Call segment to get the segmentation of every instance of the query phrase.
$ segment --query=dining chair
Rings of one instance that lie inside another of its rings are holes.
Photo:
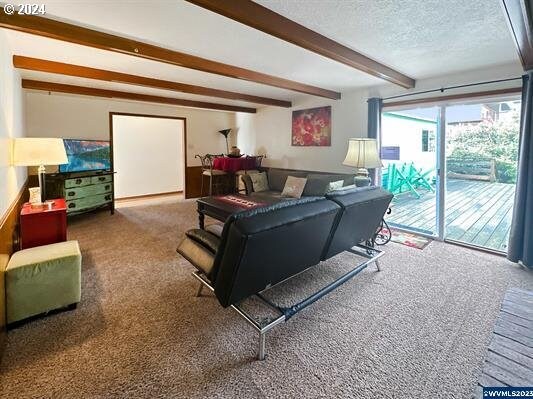
[[[224,154],[210,154],[200,155],[198,154],[194,157],[200,159],[202,171],[201,178],[201,197],[204,193],[204,178],[206,175],[209,179],[209,196],[212,196],[214,190],[220,192],[222,187],[224,189],[224,178],[227,174],[225,171],[219,170],[213,168],[213,162],[216,157],[222,157]]]
[[[263,159],[266,158],[266,154],[261,154],[263,155],[257,155],[255,156],[256,160],[256,169],[259,170],[260,170],[262,163]]]

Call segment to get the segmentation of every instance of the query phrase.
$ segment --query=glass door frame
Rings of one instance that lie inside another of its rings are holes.
[[[446,223],[446,108],[447,104],[441,104],[437,106],[439,110],[438,114],[437,133],[437,146],[436,150],[437,154],[436,177],[437,175],[436,194],[436,222],[437,230],[436,238],[440,241],[445,241]]]
[[[408,227],[409,226],[397,226],[399,229],[408,231],[440,241],[449,242],[463,246],[501,255],[506,253],[496,250],[446,238],[446,175],[446,107],[468,104],[483,103],[484,101],[499,102],[520,98],[519,93],[506,95],[477,97],[475,98],[467,96],[462,99],[455,99],[452,101],[446,101],[430,103],[414,103],[404,107],[393,107],[387,108],[387,104],[384,104],[382,112],[390,112],[418,108],[438,108],[438,113],[436,135],[436,183],[435,187],[436,191],[436,230],[435,234],[422,233]],[[382,131],[380,131],[380,149],[382,140]]]
[[[435,200],[435,213],[436,231],[432,234],[429,232],[421,231],[415,228],[409,228],[409,226],[393,225],[398,229],[416,233],[416,234],[440,241],[444,241],[445,229],[445,191],[446,187],[445,160],[445,111],[447,104],[428,104],[420,103],[419,105],[415,104],[402,108],[392,107],[386,110],[386,103],[380,113],[406,110],[416,108],[437,108],[436,144],[435,159],[436,180],[435,189],[436,193]],[[380,128],[379,146],[381,151],[382,137],[383,133]],[[381,168],[377,177],[381,182]]]

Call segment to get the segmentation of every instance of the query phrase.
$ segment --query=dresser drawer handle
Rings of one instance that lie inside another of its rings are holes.
[[[109,190],[110,189],[110,185],[105,185],[104,188],[105,190]]]
[[[75,192],[71,191],[66,194],[69,196],[74,196],[75,194]]]
[[[76,184],[81,184],[82,183],[82,179],[78,178],[77,180],[76,178]]]
[[[68,207],[71,208],[75,208],[76,206],[76,204],[74,203],[69,203]]]
[[[102,176],[104,177],[99,177],[98,180],[101,181],[105,181],[106,179],[106,177]]]
[[[111,195],[106,195],[105,198],[105,200],[111,200]]]

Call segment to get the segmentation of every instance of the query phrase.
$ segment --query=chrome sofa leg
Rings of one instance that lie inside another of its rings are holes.
[[[260,331],[259,336],[259,345],[258,356],[258,360],[265,360],[266,356],[265,349],[266,345],[265,338],[266,333],[261,333]]]
[[[201,282],[200,284],[197,291],[196,296],[196,297],[200,297],[201,296],[202,290],[204,285]]]
[[[377,271],[381,271],[379,260],[375,260],[375,264],[377,268]]]

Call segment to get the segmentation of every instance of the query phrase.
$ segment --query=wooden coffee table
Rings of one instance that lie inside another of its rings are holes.
[[[281,200],[267,199],[257,200],[241,194],[233,194],[235,195],[218,196],[204,197],[197,200],[197,210],[199,217],[199,225],[200,229],[204,229],[204,220],[206,215],[220,221],[225,222],[229,216],[235,213],[250,209],[267,206],[278,202]],[[238,202],[242,200],[242,204]]]

